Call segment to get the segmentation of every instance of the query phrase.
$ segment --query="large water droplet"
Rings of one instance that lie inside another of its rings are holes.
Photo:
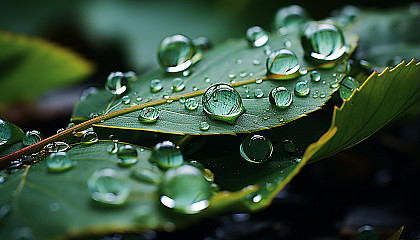
[[[288,108],[291,104],[293,100],[292,94],[291,93],[287,88],[283,87],[278,87],[271,90],[269,97],[270,102],[279,108]]]
[[[209,182],[207,182],[200,170],[190,165],[183,165],[174,169],[169,169],[165,174],[160,188],[162,195],[160,200],[163,205],[178,212],[186,214],[193,214],[198,213],[205,209],[209,206],[209,199],[212,195]]]
[[[288,29],[285,31],[298,31],[301,25],[303,24],[310,19],[305,9],[297,5],[290,5],[292,6],[285,7],[278,10],[275,17],[275,21],[274,26],[275,24],[276,29]]]
[[[22,139],[22,143],[27,146],[34,144],[42,140],[43,139],[42,134],[42,133],[36,130],[31,130],[33,131],[27,131],[23,137]]]
[[[72,166],[73,168],[73,163],[69,156],[64,152],[58,152],[54,153],[51,153],[48,158],[46,162],[47,167],[49,171],[54,172],[61,172],[71,168]]]
[[[186,109],[192,111],[197,109],[198,107],[198,103],[196,99],[194,98],[189,98],[185,100],[184,105]]]
[[[325,23],[315,23],[309,25],[305,30],[302,35],[302,45],[305,51],[306,56],[311,60],[314,60],[323,62],[334,61],[338,59],[345,54],[347,49],[343,35],[340,29],[333,25]]]
[[[137,151],[133,146],[129,145],[122,145],[124,146],[120,146],[117,153],[118,160],[118,164],[125,167],[130,166],[138,162],[138,155]]]
[[[134,178],[138,180],[146,183],[157,184],[161,181],[162,176],[162,172],[156,167],[157,168],[152,167],[148,168],[142,167],[135,167],[134,169],[133,167],[131,174]]]
[[[175,78],[174,80],[173,78],[172,84],[173,90],[176,92],[182,91],[185,87],[184,81],[180,78]]]
[[[116,171],[109,168],[104,168],[106,169],[97,170],[90,176],[87,183],[91,198],[95,201],[102,204],[114,206],[121,206],[127,201],[131,191],[128,184],[122,179],[118,177]]]
[[[86,131],[81,138],[81,143],[85,144],[89,144],[96,143],[98,140],[98,136],[96,132],[92,131]]]
[[[267,71],[272,74],[276,74],[281,76],[276,77],[276,79],[288,79],[293,78],[299,76],[298,71],[300,67],[298,59],[296,55],[291,51],[287,49],[281,49],[271,53],[267,59],[266,65],[267,67]]]
[[[191,40],[187,37],[183,35],[176,34],[171,36],[166,37],[160,44],[158,51],[158,56],[161,66],[168,72],[179,72],[183,71],[188,68],[193,64],[192,59],[196,52],[196,49]]]
[[[268,36],[266,32],[261,27],[257,26],[253,26],[247,29],[246,35],[247,39],[251,46],[256,47],[260,47],[267,43],[268,39]]]
[[[0,146],[5,145],[12,137],[12,131],[11,127],[9,123],[1,119],[0,120]]]
[[[119,95],[123,93],[127,90],[128,86],[128,82],[127,79],[122,72],[112,72],[108,77],[105,85],[105,89],[111,93],[115,95]]]
[[[267,138],[261,135],[248,135],[248,136],[244,138],[240,146],[240,153],[243,158],[248,161],[254,163],[262,163],[267,161],[271,156],[273,151],[273,147],[271,141]]]
[[[360,85],[358,81],[352,77],[350,76],[346,76],[342,81],[339,89],[340,97],[344,100],[350,98],[350,97],[355,90],[360,87]]]
[[[150,91],[152,92],[156,92],[160,91],[163,87],[160,80],[158,79],[153,79],[150,83]]]
[[[182,153],[179,149],[179,148],[175,146],[175,144],[169,141],[164,141],[162,142],[157,144],[154,148],[151,155],[149,161],[157,163],[160,167],[167,168],[171,168],[180,166],[183,162],[184,161]]]
[[[227,122],[227,123],[234,124],[236,120],[241,114],[245,112],[245,109],[242,103],[242,100],[238,92],[232,87],[226,84],[215,84],[208,88],[203,95],[202,99],[203,109],[209,118]]]
[[[65,142],[57,141],[59,142],[55,142],[47,144],[44,148],[44,150],[50,153],[64,152],[69,150],[71,147],[70,145]]]
[[[152,107],[148,107],[141,109],[139,112],[139,116],[138,118],[141,123],[152,123],[156,122],[159,116],[159,112],[156,108]]]
[[[310,92],[310,90],[308,82],[304,81],[300,81],[295,84],[295,86],[294,91],[295,95],[303,97],[308,96]]]

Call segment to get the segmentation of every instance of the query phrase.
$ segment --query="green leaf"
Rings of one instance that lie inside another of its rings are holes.
[[[23,135],[24,137],[24,132],[19,127],[14,124],[10,122],[6,122],[10,129],[10,137],[12,137],[6,141],[8,142],[3,145],[0,145],[0,156],[4,156],[9,154],[22,148],[23,146],[22,142],[21,142]]]
[[[168,74],[162,69],[157,69],[139,77],[138,81],[131,84],[130,89],[125,95],[131,99],[131,103],[140,104],[145,102],[162,100],[165,96],[176,100],[181,96],[190,96],[195,93],[193,89],[205,90],[210,86],[217,83],[231,83],[228,75],[233,74],[234,86],[241,96],[246,112],[239,117],[234,125],[219,121],[210,119],[203,112],[202,104],[196,110],[192,111],[185,109],[184,105],[178,101],[160,105],[160,114],[157,122],[152,124],[140,123],[138,119],[138,112],[129,113],[122,116],[107,120],[95,126],[99,127],[149,131],[176,134],[210,135],[215,134],[235,134],[262,130],[280,126],[320,109],[336,89],[329,86],[331,82],[338,81],[345,76],[342,65],[340,64],[329,69],[316,69],[321,75],[321,82],[312,82],[308,73],[291,80],[266,80],[259,84],[255,83],[255,79],[265,78],[267,72],[265,63],[267,58],[264,48],[253,48],[244,40],[231,40],[206,53],[203,59],[189,70],[191,74],[185,78],[179,74]],[[76,106],[73,116],[73,120],[81,120],[89,118],[94,113],[101,115],[126,108],[128,106],[121,102],[121,97],[115,97],[103,90],[98,93],[90,96]],[[292,106],[286,109],[278,109],[270,103],[268,97],[271,90],[279,86],[285,87],[292,92],[297,81],[308,81],[311,89],[311,94],[305,97],[293,96]],[[295,52],[298,58],[302,69],[313,69],[318,67],[306,61],[298,33],[291,33],[286,36],[271,35],[268,44],[272,51],[285,48],[285,44],[292,44],[287,48]],[[177,77],[181,77],[184,81],[186,86],[182,92],[174,92],[171,88],[172,80]],[[150,81],[157,78],[161,80],[164,89],[156,93],[150,91]],[[346,40],[351,53],[356,46],[357,38],[353,35],[346,35]],[[208,122],[210,126],[209,131],[201,131],[199,127],[202,121]],[[265,93],[263,98],[254,97],[254,90],[260,88]],[[202,92],[197,92],[196,100],[201,103],[201,96]],[[321,97],[313,98],[314,93]],[[135,100],[139,98],[143,99],[139,102]],[[204,80],[210,78],[210,83]],[[240,82],[251,82],[246,84]]]
[[[47,90],[68,85],[85,78],[92,73],[92,64],[88,62],[69,50],[42,39],[31,37],[23,36],[5,32],[0,32],[0,49],[2,49],[0,56],[0,88],[3,92],[0,96],[0,107],[18,100],[30,100]]]
[[[402,63],[390,71],[388,67],[384,72],[379,74],[375,72],[371,75],[359,89],[355,91],[350,99],[344,102],[340,108],[335,108],[332,122],[329,131],[317,142],[308,147],[305,152],[305,158],[315,161],[337,153],[362,141],[374,133],[395,118],[399,116],[420,98],[420,65],[413,60],[406,65]],[[327,141],[323,138],[331,138]]]
[[[401,235],[404,229],[404,226],[403,226],[389,238],[387,239],[390,240],[399,240],[401,237]]]

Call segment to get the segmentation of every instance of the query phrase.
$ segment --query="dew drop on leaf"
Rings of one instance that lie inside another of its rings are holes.
[[[133,82],[137,80],[137,74],[133,71],[129,71],[124,73],[124,77],[130,82]]]
[[[277,30],[278,29],[286,29],[286,31],[299,30],[299,27],[310,19],[305,9],[297,5],[290,5],[292,6],[285,7],[278,10],[275,16],[275,20],[274,24]]]
[[[186,99],[184,103],[184,107],[188,110],[192,111],[197,109],[198,107],[198,101],[194,98],[190,98]]]
[[[131,100],[130,97],[126,96],[124,96],[121,98],[121,102],[126,105],[130,104]]]
[[[209,118],[217,120],[224,121],[231,124],[234,124],[236,120],[241,114],[245,112],[245,109],[242,103],[242,100],[238,92],[234,88],[229,85],[225,84],[215,84],[208,88],[203,95],[202,99],[203,109],[206,114]]]
[[[115,95],[120,95],[126,91],[128,87],[128,83],[127,79],[122,72],[111,72],[111,73],[108,77],[105,85],[105,89],[111,93]]]
[[[253,26],[249,28],[248,29],[246,33],[246,37],[248,41],[252,47],[260,47],[267,43],[268,39],[268,36],[266,32],[261,27],[257,26]]]
[[[264,95],[263,89],[262,91],[260,88],[258,88],[254,90],[254,96],[257,98],[262,98]]]
[[[303,47],[306,55],[309,59],[319,61],[325,62],[334,61],[338,59],[345,54],[347,49],[343,35],[340,29],[333,25],[325,23],[313,23],[308,26],[304,31],[301,38]]]
[[[202,172],[194,166],[188,165],[182,165],[177,168],[169,169],[165,174],[162,181],[160,190],[161,192],[160,202],[165,206],[178,212],[186,214],[195,214],[200,212],[209,206],[209,200],[212,195],[209,182],[204,178]]]
[[[95,94],[98,92],[98,88],[94,87],[89,87],[85,89],[84,89],[81,94],[80,97],[80,101],[84,101],[88,96]]]
[[[153,79],[152,81],[151,79],[150,86],[150,91],[152,92],[156,92],[160,91],[163,87],[163,85],[162,85],[160,80],[158,79]]]
[[[204,121],[200,122],[200,127],[199,127],[201,131],[205,131],[209,130],[210,127],[208,123]]]
[[[293,98],[291,93],[287,88],[283,87],[278,87],[273,89],[272,89],[269,96],[269,101],[277,107],[283,109],[283,108],[287,108],[292,104]]]
[[[175,78],[174,80],[173,78],[172,85],[173,89],[175,92],[179,92],[183,90],[185,87],[184,81],[180,78]]]
[[[89,144],[96,143],[98,140],[98,136],[96,132],[92,131],[86,131],[81,138],[81,143],[85,144]]]
[[[315,71],[311,71],[310,76],[312,81],[317,82],[319,82],[321,80],[321,76],[319,72],[314,70]]]
[[[44,149],[46,151],[50,153],[64,152],[70,149],[71,147],[70,145],[65,142],[58,141],[56,142],[50,143],[45,146]]]
[[[159,184],[159,183],[161,180],[162,176],[162,172],[157,168],[152,168],[154,167],[148,168],[140,167],[136,167],[131,169],[131,176],[136,179],[143,182],[153,184]]]
[[[288,79],[298,76],[294,73],[298,73],[298,71],[300,67],[298,59],[296,55],[291,51],[287,49],[281,49],[275,51],[271,53],[267,59],[266,66],[267,64],[267,71],[272,74],[277,74],[282,76],[276,77],[276,79]]]
[[[169,36],[162,40],[159,46],[158,51],[158,55],[159,61],[162,67],[168,72],[180,72],[185,70],[192,65],[192,59],[196,52],[195,47],[190,39],[183,35],[177,34],[175,35]]]
[[[159,116],[159,112],[156,108],[152,107],[147,107],[140,110],[139,111],[139,116],[138,118],[141,123],[155,123],[157,120]]]
[[[57,153],[52,153],[49,155],[47,160],[46,163],[48,170],[48,171],[55,172],[61,172],[70,169],[72,166],[73,168],[73,163],[70,157],[64,152],[55,152]]]
[[[108,153],[113,154],[117,153],[118,151],[118,144],[115,142],[113,142],[109,145],[108,145],[107,149]]]
[[[261,84],[263,81],[264,80],[260,78],[255,80],[257,81],[254,83],[258,84]]]
[[[292,153],[296,152],[296,146],[294,142],[290,140],[284,140],[283,145],[282,143],[283,150],[287,152]]]
[[[353,91],[360,87],[360,85],[358,81],[352,77],[350,76],[348,76],[344,78],[341,83],[340,86],[339,90],[340,96],[343,100],[350,98],[351,94],[352,96]]]
[[[121,166],[126,166],[124,167],[130,166],[138,162],[138,155],[137,151],[133,146],[129,145],[123,145],[118,148],[117,154],[118,160],[118,164]]]
[[[0,184],[5,182],[8,176],[8,174],[6,170],[0,170]],[[1,221],[1,217],[0,219]]]
[[[210,39],[206,37],[199,37],[194,39],[193,38],[193,43],[195,47],[204,52],[211,49],[213,45]]]
[[[0,118],[0,146],[5,145],[12,137],[12,131],[9,123]]]
[[[171,168],[180,166],[184,161],[183,156],[181,150],[179,150],[179,148],[175,146],[175,144],[169,141],[163,141],[163,142],[156,144],[156,145],[153,150],[149,160],[152,162],[155,162],[159,166],[163,168]]]
[[[26,132],[22,139],[22,143],[27,146],[29,146],[38,142],[42,140],[43,138],[43,137],[42,133],[36,130],[31,130]]]
[[[294,91],[295,95],[303,97],[308,96],[310,92],[310,88],[308,84],[308,82],[304,81],[300,81],[295,84],[295,86]]]
[[[261,135],[256,134],[254,135],[251,134],[244,138],[241,144],[240,145],[240,153],[243,158],[247,161],[254,163],[261,163],[265,162],[271,157],[273,150],[273,146],[270,140],[267,138]]]
[[[96,202],[107,205],[114,206],[121,206],[127,201],[131,191],[128,184],[122,179],[118,177],[116,171],[109,168],[104,168],[106,169],[97,170],[90,176],[87,182],[87,185],[90,193],[90,197]]]
[[[1,206],[0,209],[0,221],[1,221],[9,214],[11,210],[11,206],[7,204],[5,204]]]

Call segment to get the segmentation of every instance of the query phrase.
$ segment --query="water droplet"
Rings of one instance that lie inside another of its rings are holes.
[[[243,139],[243,140],[240,146],[240,153],[243,158],[248,161],[254,163],[262,163],[267,161],[271,156],[273,151],[273,147],[271,141],[267,138],[261,135],[249,135]]]
[[[129,145],[122,145],[124,146],[120,146],[117,153],[118,160],[118,164],[125,167],[130,166],[138,162],[138,155],[137,151],[133,146]]]
[[[124,77],[130,82],[133,82],[137,80],[137,74],[133,71],[129,71],[124,73]]]
[[[98,140],[98,134],[97,136],[96,132],[92,131],[86,131],[83,135],[80,141],[81,141],[81,143],[85,144],[89,144],[96,143]]]
[[[11,127],[9,123],[5,121],[0,118],[0,146],[5,145],[12,137],[12,131]]]
[[[229,73],[228,76],[228,78],[232,79],[236,77],[237,76],[233,73]]]
[[[88,96],[95,94],[98,92],[98,88],[94,87],[89,87],[85,89],[84,89],[81,94],[80,97],[80,101],[84,101]]]
[[[174,80],[173,78],[172,84],[173,90],[176,92],[182,91],[185,87],[184,81],[180,78],[175,78]]]
[[[344,61],[346,62],[342,62],[338,64],[337,65],[337,72],[346,74],[350,72],[351,68],[351,66],[350,61]]]
[[[199,126],[200,130],[205,131],[209,130],[210,127],[208,123],[204,121],[200,123],[200,128]]]
[[[209,199],[212,195],[209,182],[207,182],[200,170],[190,165],[182,165],[180,167],[166,171],[160,188],[162,195],[160,200],[163,205],[178,212],[186,214],[193,214],[198,213],[205,209],[209,206]]]
[[[153,79],[150,83],[150,91],[152,92],[156,92],[160,91],[163,87],[160,80],[158,79]]]
[[[162,176],[162,172],[157,168],[153,167],[148,168],[142,167],[136,167],[132,169],[131,174],[134,178],[140,181],[147,183],[155,184],[159,184],[161,180]]]
[[[6,170],[0,170],[0,184],[5,182],[8,176],[8,174]],[[0,219],[1,221],[1,217]]]
[[[321,79],[321,74],[320,76],[319,72],[315,71],[311,71],[310,76],[312,81],[317,82],[319,82]]]
[[[240,72],[239,75],[242,79],[243,78],[247,76],[247,73],[243,71],[244,72]]]
[[[251,198],[251,199],[253,203],[257,203],[261,201],[262,199],[262,195],[258,194],[254,196]]]
[[[72,166],[73,168],[73,163],[69,156],[64,152],[57,152],[55,153],[51,153],[48,158],[46,162],[47,167],[49,171],[54,172],[61,172],[70,169]]]
[[[22,139],[22,143],[27,146],[33,145],[34,144],[42,140],[43,139],[42,134],[42,133],[36,130],[31,130],[33,131],[27,131],[23,137]]]
[[[296,146],[293,141],[289,140],[284,140],[283,145],[282,143],[283,150],[287,152],[292,153],[296,152]]]
[[[269,97],[270,102],[279,108],[288,108],[291,104],[293,100],[292,94],[291,93],[287,88],[283,87],[278,87],[271,90]]]
[[[310,88],[309,87],[308,82],[304,81],[300,81],[295,84],[295,86],[294,91],[295,95],[303,97],[308,96],[310,92]]]
[[[123,96],[121,100],[122,103],[127,105],[130,104],[131,100],[130,97],[127,96]]]
[[[276,29],[288,29],[285,31],[297,31],[305,22],[309,20],[309,17],[305,9],[297,5],[290,5],[292,6],[285,7],[278,10],[276,14],[275,19],[274,26],[275,24]]]
[[[49,209],[53,212],[56,212],[60,210],[61,208],[60,203],[58,202],[54,202],[49,205]]]
[[[255,83],[257,84],[261,84],[263,81],[263,79],[259,78],[261,79],[257,79]]]
[[[165,94],[161,96],[163,97],[161,98],[165,99],[169,99],[171,97],[169,95]]]
[[[194,86],[192,88],[193,91],[198,91],[200,89],[198,87]]]
[[[212,48],[213,45],[209,38],[205,37],[199,37],[194,39],[193,40],[193,44],[199,49],[204,52]]]
[[[352,77],[351,76],[347,76],[342,80],[339,91],[340,95],[340,96],[343,100],[348,99],[349,99],[352,94],[354,91],[355,90],[360,87],[360,85],[358,81]]]
[[[264,46],[264,54],[268,56],[269,55],[271,54],[271,47],[267,45],[268,46]]]
[[[192,71],[188,70],[186,70],[182,72],[182,75],[185,77],[187,77],[191,75],[192,73]]]
[[[156,122],[159,116],[159,112],[156,108],[152,107],[148,107],[141,109],[139,112],[139,116],[138,118],[141,123],[152,123]]]
[[[284,42],[284,46],[287,48],[290,48],[292,44],[291,41],[287,40]]]
[[[122,72],[111,72],[111,73],[108,77],[105,85],[105,89],[111,93],[115,95],[120,95],[125,92],[128,88],[128,83],[127,79]]]
[[[237,59],[236,62],[238,64],[242,64],[242,59]]]
[[[136,97],[136,101],[139,102],[141,102],[143,98],[139,97]]]
[[[337,13],[339,14],[335,14],[338,23],[343,26],[349,24],[358,14],[360,10],[356,7],[351,5],[346,5]]]
[[[264,96],[264,92],[260,89],[258,88],[254,90],[254,96],[257,98],[262,98]]]
[[[50,153],[64,152],[69,150],[71,147],[70,145],[65,142],[57,141],[59,142],[55,142],[47,144],[44,148],[44,150]]]
[[[299,71],[300,75],[306,75],[308,71],[307,69],[303,68],[302,67]]]
[[[0,209],[0,221],[1,221],[9,214],[11,210],[11,206],[7,204],[5,204],[1,206]]]
[[[312,24],[307,27],[303,33],[302,38],[302,45],[305,51],[306,56],[311,59],[323,62],[334,61],[338,59],[345,54],[347,49],[343,35],[340,29],[333,25],[325,23],[320,23],[316,24]]]
[[[255,59],[252,61],[253,64],[257,66],[261,64],[261,62],[259,60]]]
[[[108,153],[113,154],[117,153],[118,151],[118,144],[115,142],[114,142],[110,144],[107,148]]]
[[[248,41],[252,47],[260,47],[267,43],[268,39],[268,36],[266,32],[261,27],[257,26],[253,26],[249,28],[248,29],[246,33],[246,37]]]
[[[206,76],[205,78],[204,76],[204,81],[208,83],[212,81],[211,80],[210,78]]]
[[[294,73],[298,73],[298,71],[300,67],[298,59],[296,55],[291,51],[287,49],[282,49],[272,52],[270,55],[267,59],[267,71],[272,74],[275,74],[282,75],[277,78],[280,79],[289,79],[298,76]]]
[[[236,120],[241,114],[245,112],[245,109],[242,103],[242,100],[238,92],[232,87],[226,84],[215,84],[208,88],[203,95],[202,99],[203,109],[208,117],[214,119],[227,122],[227,123],[234,124]]]
[[[157,144],[154,148],[151,155],[149,160],[158,164],[160,167],[165,168],[171,168],[180,166],[183,162],[183,156],[181,151],[175,145],[175,144],[169,141],[164,141],[162,142]]]
[[[185,100],[184,105],[186,109],[192,111],[197,109],[198,107],[198,103],[196,99],[194,98],[189,98]]]
[[[185,103],[186,99],[185,100],[185,96],[181,96],[179,100],[180,103]]]
[[[91,197],[95,202],[107,205],[116,206],[121,206],[127,201],[131,191],[128,184],[122,179],[118,177],[116,171],[109,168],[104,168],[106,169],[97,170],[90,176],[87,182],[88,188],[90,192]]]
[[[176,34],[171,36],[166,37],[160,44],[158,51],[158,56],[161,66],[168,72],[180,72],[185,70],[190,67],[193,63],[192,59],[196,53],[196,48],[193,44],[191,40],[187,37],[183,35]]]

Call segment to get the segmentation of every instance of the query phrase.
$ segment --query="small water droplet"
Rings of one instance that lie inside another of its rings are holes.
[[[97,170],[90,176],[87,182],[88,188],[90,192],[91,197],[95,202],[107,205],[116,206],[121,206],[127,201],[131,191],[129,185],[122,179],[118,177],[116,171],[109,168],[104,168],[106,169]]]
[[[56,212],[60,210],[61,208],[60,203],[58,202],[54,202],[49,205],[49,209],[53,212]]]
[[[337,21],[340,25],[344,26],[348,24],[358,15],[360,11],[357,7],[350,5],[346,5],[337,13],[339,14],[335,14],[336,19],[337,17]]]
[[[360,85],[358,81],[352,77],[351,76],[347,76],[342,80],[339,91],[340,95],[340,96],[343,100],[348,99],[349,99],[352,94],[356,89],[360,87]]]
[[[71,147],[70,145],[65,142],[58,141],[56,142],[50,143],[45,146],[44,149],[46,151],[50,153],[64,152],[69,150]]]
[[[153,79],[150,83],[150,91],[152,92],[156,92],[160,91],[163,87],[160,80],[158,79]]]
[[[124,73],[124,77],[130,82],[133,82],[137,80],[137,74],[133,71],[129,71]]]
[[[278,10],[276,14],[275,19],[274,26],[275,24],[276,29],[283,29],[283,31],[297,31],[303,24],[309,20],[309,17],[305,9],[297,5],[290,5],[292,6],[285,7]]]
[[[325,98],[327,96],[325,94],[321,94],[320,97],[321,98]]]
[[[273,52],[271,52],[271,48],[268,44],[267,46],[264,46],[264,54],[268,56],[269,55]]]
[[[173,78],[172,84],[173,90],[176,92],[182,91],[185,87],[184,81],[180,78],[175,78],[174,80]]]
[[[118,160],[118,164],[121,166],[127,167],[137,163],[138,159],[138,155],[137,151],[133,146],[129,145],[122,145],[124,146],[120,146],[117,153]]]
[[[237,59],[236,62],[238,64],[242,64],[242,59]]]
[[[141,102],[143,98],[139,97],[137,97],[136,100],[137,102]]]
[[[287,88],[283,87],[279,87],[272,89],[269,96],[269,101],[277,107],[282,109],[284,108],[288,108],[291,104],[293,100],[292,94],[291,93]]]
[[[191,75],[192,73],[192,71],[188,70],[186,70],[182,72],[182,75],[185,77],[187,77]]]
[[[107,148],[107,152],[111,154],[114,154],[118,152],[118,144],[115,142],[111,143]]]
[[[245,109],[242,103],[242,100],[238,92],[232,87],[226,84],[215,84],[208,88],[203,95],[202,99],[203,109],[208,117],[214,119],[227,122],[227,123],[234,124],[236,120],[241,114],[245,112]]]
[[[0,146],[7,144],[7,143],[13,136],[12,130],[10,124],[6,121],[0,118]]]
[[[243,139],[243,140],[240,146],[240,153],[243,158],[248,161],[254,163],[262,163],[267,161],[271,156],[273,151],[273,147],[271,141],[267,138],[261,135],[249,135]]]
[[[261,84],[263,81],[264,80],[260,78],[258,79],[257,79],[255,83],[257,84]]]
[[[239,75],[242,79],[243,78],[247,76],[247,73],[243,71],[239,73]]]
[[[228,76],[228,78],[232,79],[236,77],[237,76],[233,73],[229,73]]]
[[[338,64],[337,65],[336,70],[337,68],[337,72],[346,74],[350,72],[351,68],[351,66],[350,61],[344,61],[346,62],[342,62]]]
[[[105,85],[105,89],[111,93],[115,95],[120,95],[125,92],[128,88],[128,81],[127,79],[122,72],[111,72],[111,73],[108,77]]]
[[[194,46],[192,41],[187,37],[183,35],[178,34],[169,36],[162,40],[159,46],[158,51],[158,55],[159,61],[162,67],[168,72],[180,72],[185,70],[190,67],[193,63],[192,59],[197,51],[196,47]]]
[[[301,68],[299,71],[300,75],[306,75],[308,71],[306,68]]]
[[[212,81],[211,80],[209,77],[204,77],[204,81],[208,83]]]
[[[54,153],[51,153],[48,158],[46,162],[47,167],[49,171],[54,172],[61,172],[70,169],[72,166],[73,168],[73,163],[70,157],[64,152],[58,152]]]
[[[252,47],[260,47],[267,43],[268,39],[268,36],[266,32],[261,27],[257,26],[253,26],[249,28],[248,29],[246,33],[246,37],[248,41]]]
[[[169,169],[165,174],[161,186],[161,191],[162,195],[160,198],[160,202],[165,206],[178,212],[186,214],[195,214],[200,212],[209,206],[209,199],[212,194],[210,184],[203,176],[202,172],[194,166],[188,165],[183,165],[177,168]]]
[[[290,40],[286,40],[284,43],[284,45],[286,48],[290,48],[292,44]]]
[[[261,64],[261,62],[259,60],[255,59],[252,61],[253,64],[257,66]]]
[[[252,197],[252,202],[257,203],[261,201],[262,199],[262,195],[258,194]]]
[[[161,98],[165,99],[169,99],[171,97],[167,94],[165,94],[161,96],[163,97]]]
[[[297,73],[300,67],[298,59],[296,55],[291,51],[287,49],[282,49],[272,52],[270,55],[267,59],[267,71],[272,74],[275,74],[282,75],[277,78],[280,79],[289,79],[295,77],[295,73]]]
[[[84,89],[81,94],[80,99],[80,101],[84,101],[88,96],[95,94],[98,92],[98,88],[94,87],[89,87],[85,89]]]
[[[258,88],[254,90],[254,96],[257,98],[262,98],[264,96],[264,92],[260,89]]]
[[[140,110],[139,111],[139,116],[138,118],[141,123],[155,123],[157,120],[159,116],[159,112],[156,108],[152,107],[147,107]]]
[[[118,142],[118,136],[114,134],[110,134],[108,137],[108,139],[114,142]]]
[[[194,86],[192,88],[193,91],[198,91],[200,89],[198,87]]]
[[[92,131],[86,131],[81,138],[81,143],[85,144],[89,144],[96,143],[98,140],[98,134],[97,136],[96,132]]]
[[[22,143],[27,146],[33,145],[34,144],[42,140],[43,138],[42,133],[36,130],[31,130],[33,131],[27,131],[23,137],[22,139]]]
[[[310,92],[310,88],[309,87],[308,82],[304,81],[300,81],[295,84],[295,86],[294,91],[295,95],[303,97],[308,96]]]
[[[185,100],[184,105],[186,109],[192,111],[197,109],[199,104],[198,103],[196,99],[194,98],[189,98]]]
[[[171,168],[180,166],[184,162],[182,153],[175,145],[175,144],[169,141],[163,141],[163,142],[156,144],[156,145],[153,150],[149,160],[152,162],[154,162],[163,168]]]
[[[181,96],[179,100],[180,103],[185,103],[186,99],[185,96]]]
[[[0,184],[5,182],[8,176],[8,174],[6,170],[0,170]],[[1,217],[0,219],[1,221]]]
[[[209,130],[210,127],[208,123],[204,121],[200,123],[200,127],[199,127],[201,131],[205,131]]]
[[[155,184],[159,184],[161,180],[162,176],[162,172],[157,168],[153,167],[148,168],[142,167],[134,167],[136,168],[132,168],[131,175],[136,179],[143,182],[148,183]]]
[[[311,71],[310,76],[312,81],[317,82],[319,82],[321,79],[321,74],[320,76],[319,72],[315,71]]]
[[[126,105],[130,104],[131,100],[130,97],[126,96],[124,96],[121,98],[121,102]]]
[[[302,45],[305,51],[306,56],[313,60],[326,62],[330,61],[334,61],[338,59],[346,53],[347,49],[343,35],[340,29],[333,25],[325,23],[315,23],[308,26],[303,33],[302,38]]]
[[[283,145],[282,143],[283,150],[287,152],[292,153],[296,152],[296,146],[293,141],[289,140],[284,140]]]

